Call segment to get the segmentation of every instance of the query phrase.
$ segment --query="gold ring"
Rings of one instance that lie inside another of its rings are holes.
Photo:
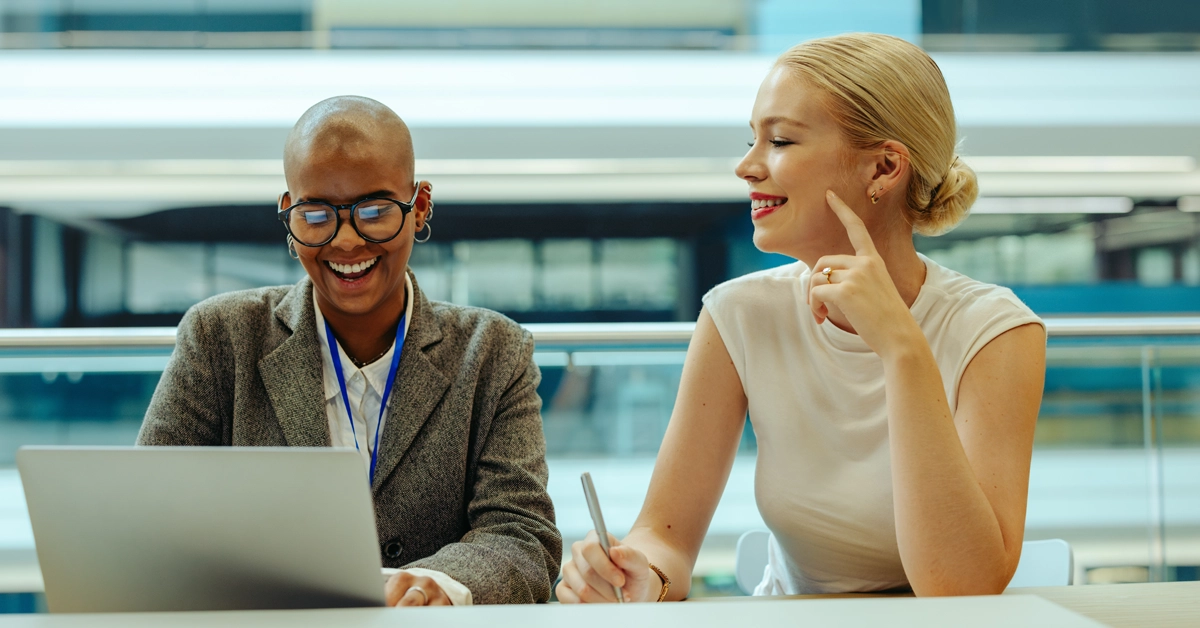
[[[414,590],[420,592],[423,597],[423,605],[427,605],[429,601],[428,595],[426,593],[420,586],[414,586],[416,585],[410,587],[406,592]]]
[[[830,267],[825,267],[820,273],[825,276],[827,283],[831,283],[831,275],[834,270]]]

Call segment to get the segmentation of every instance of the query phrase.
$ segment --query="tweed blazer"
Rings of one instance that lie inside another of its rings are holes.
[[[384,567],[422,567],[442,571],[469,588],[475,603],[526,603],[547,601],[559,568],[563,547],[546,487],[548,477],[537,387],[541,373],[532,360],[533,337],[510,319],[489,310],[428,301],[413,279],[414,307],[385,421],[372,493]],[[178,328],[176,348],[150,402],[137,442],[141,445],[210,446],[331,446],[311,281],[306,277],[295,285],[232,292],[207,299],[188,310]]]

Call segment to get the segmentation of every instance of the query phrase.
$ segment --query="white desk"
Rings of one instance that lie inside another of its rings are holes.
[[[924,628],[940,626],[969,626],[973,628],[1012,627],[1092,628],[1104,625],[1034,595],[928,599],[900,598],[812,599],[808,600],[764,599],[724,603],[646,604],[573,606],[559,605],[444,608],[370,609],[283,611],[65,615],[20,615],[0,616],[0,626],[9,628],[136,628],[167,625],[188,628],[247,626],[258,628],[299,628],[333,626],[356,628],[391,626],[436,626],[446,628],[618,628],[632,625],[649,627],[730,628],[749,625],[766,627],[799,626],[866,626],[885,625],[891,628]]]

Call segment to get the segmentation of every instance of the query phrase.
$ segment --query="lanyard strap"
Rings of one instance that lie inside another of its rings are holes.
[[[373,485],[378,457],[380,435],[386,409],[389,402],[393,384],[397,374],[404,341],[406,335],[405,322],[406,315],[402,315],[398,325],[393,354],[383,395],[381,399],[379,415],[377,422],[374,446],[370,452],[369,480]],[[354,439],[356,450],[361,451],[359,445],[354,424],[352,408],[350,404],[337,342],[331,327],[327,321],[325,323],[327,338],[332,360]]]

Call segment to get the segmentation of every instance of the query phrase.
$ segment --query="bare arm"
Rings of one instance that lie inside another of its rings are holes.
[[[826,255],[813,267],[831,270],[813,275],[808,297],[814,315],[820,323],[834,308],[843,313],[860,337],[880,356],[884,365],[896,529],[901,560],[910,583],[917,595],[956,595],[1000,593],[1011,578],[1020,556],[1034,427],[1041,398],[1045,365],[1045,335],[1042,327],[1033,323],[1004,332],[981,349],[968,366],[959,385],[959,405],[952,419],[939,369],[926,338],[900,296],[861,219],[832,192],[827,193],[828,204],[845,226],[856,255]]]
[[[611,585],[624,586],[626,595],[635,601],[656,601],[662,582],[646,565],[647,561],[660,568],[672,581],[668,599],[679,600],[688,595],[692,570],[708,527],[731,470],[746,417],[747,402],[740,380],[711,316],[702,309],[686,358],[676,404],[657,460],[645,503],[628,536],[613,547],[612,561],[606,559],[593,534],[572,546],[572,558],[563,568],[563,580],[557,591],[562,602],[592,602],[615,601]]]
[[[1042,327],[1033,323],[1006,332],[987,344],[973,359],[960,382],[958,411],[952,420],[938,369],[924,337],[914,339],[909,348],[896,351],[885,359],[894,503],[898,544],[907,577],[917,595],[961,595],[998,593],[1006,587],[1016,568],[1022,545],[1033,435],[1043,387],[1045,363],[1045,335]]]

